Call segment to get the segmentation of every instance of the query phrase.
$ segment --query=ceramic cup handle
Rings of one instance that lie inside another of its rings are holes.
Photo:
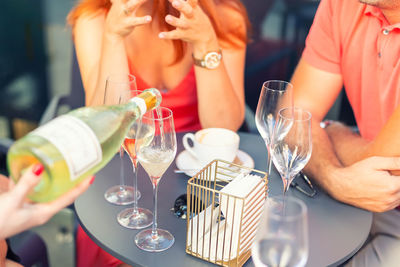
[[[191,133],[186,133],[183,137],[182,141],[183,143],[184,148],[194,157],[197,159],[198,159],[198,157],[196,153],[194,152],[193,148],[195,144],[195,135]],[[190,145],[188,141],[190,138],[191,142],[192,140],[193,146]]]

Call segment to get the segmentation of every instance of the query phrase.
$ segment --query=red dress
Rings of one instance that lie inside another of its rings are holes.
[[[201,129],[198,113],[198,108],[197,91],[194,68],[193,66],[188,73],[178,85],[178,86],[166,92],[162,92],[162,101],[161,105],[171,109],[173,113],[175,127],[176,131],[196,131]],[[122,264],[123,262],[110,255],[94,243],[79,225],[78,227],[76,244],[77,248],[77,267],[90,267],[94,266],[99,267],[113,267]],[[150,87],[138,76],[134,74],[136,78],[137,86],[138,90],[143,90]]]

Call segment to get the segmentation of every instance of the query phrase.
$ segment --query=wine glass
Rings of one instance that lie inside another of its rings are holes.
[[[252,259],[256,267],[276,266],[285,267],[298,267],[305,266],[308,258],[308,229],[307,208],[302,200],[292,197],[286,197],[286,200],[281,197],[274,197],[266,199],[265,207],[252,248]]]
[[[272,150],[270,151],[273,163],[280,174],[283,181],[284,189],[284,195],[289,188],[290,184],[294,178],[304,167],[308,162],[311,156],[312,150],[311,117],[311,113],[301,108],[293,107],[295,108],[284,108],[279,111],[278,119],[276,123],[272,141],[270,145]]]
[[[141,120],[139,119],[133,123],[124,140],[123,147],[125,151],[128,155],[132,163],[133,173],[133,185],[134,195],[141,195],[137,186],[137,178],[138,168],[136,151],[141,144],[145,145],[149,143],[154,136],[154,124],[148,123],[139,130]],[[147,209],[138,207],[137,197],[133,203],[133,207],[122,210],[117,216],[117,221],[123,226],[132,229],[140,229],[148,227],[152,224],[153,215],[151,211]],[[127,103],[132,98],[142,93],[142,91],[136,90],[128,90],[121,93],[120,103]],[[150,117],[153,113],[148,112]]]
[[[129,74],[114,74],[107,77],[105,88],[103,105],[108,105],[119,104],[121,101],[121,97],[124,92],[130,90],[136,90],[136,80],[134,76]],[[134,192],[134,187],[126,185],[124,177],[124,171],[123,160],[124,150],[121,145],[119,153],[121,158],[120,163],[120,184],[113,186],[107,190],[104,195],[105,199],[109,202],[113,204],[120,205],[127,205],[131,204],[135,201]],[[137,199],[141,198],[140,197],[140,192],[137,193]]]
[[[169,108],[160,107],[151,111],[152,117],[145,114],[142,118],[141,124],[139,132],[149,124],[155,126],[155,133],[153,139],[147,144],[142,144],[138,147],[137,156],[140,163],[148,174],[153,186],[153,198],[154,212],[152,229],[141,230],[135,237],[135,243],[140,249],[151,252],[157,252],[166,250],[174,244],[174,236],[166,230],[164,230],[157,228],[157,193],[160,180],[162,176],[175,158],[177,147],[176,137],[172,112]]]
[[[260,134],[264,140],[267,148],[268,154],[268,172],[270,175],[271,169],[271,162],[270,144],[274,129],[276,118],[277,120],[277,114],[281,108],[288,107],[293,107],[293,85],[289,82],[278,80],[271,80],[263,83],[262,89],[259,98],[255,118],[256,125],[258,130]]]

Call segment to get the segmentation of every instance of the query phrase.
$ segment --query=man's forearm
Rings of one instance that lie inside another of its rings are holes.
[[[369,142],[356,133],[349,127],[341,123],[337,122],[332,122],[325,130],[328,135],[333,147],[336,154],[339,159],[344,166],[348,166],[364,158],[364,154]]]
[[[312,128],[313,138],[313,148],[312,155],[310,161],[305,168],[305,172],[324,188],[327,191],[331,194],[335,193],[333,189],[335,185],[335,179],[334,174],[337,169],[342,167],[342,165],[335,153],[334,149],[330,140],[328,136],[324,130],[319,126],[319,122],[313,122]]]

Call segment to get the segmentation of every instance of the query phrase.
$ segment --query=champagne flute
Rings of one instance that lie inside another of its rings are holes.
[[[136,150],[138,149],[139,145],[148,145],[154,136],[154,124],[148,123],[139,129],[141,122],[140,118],[133,123],[124,140],[123,147],[125,151],[128,155],[132,163],[133,173],[133,185],[134,195],[141,196],[137,186],[137,180],[138,170]],[[117,216],[117,221],[124,227],[132,229],[140,229],[148,227],[152,224],[153,215],[151,211],[147,209],[138,207],[137,197],[133,203],[133,207],[122,210]],[[143,91],[135,90],[128,90],[121,93],[120,104],[129,102],[132,97],[139,95]],[[150,117],[153,113],[148,112]]]
[[[166,230],[157,228],[157,193],[160,180],[162,176],[175,158],[177,147],[176,137],[172,111],[167,108],[160,107],[151,111],[152,116],[145,114],[142,118],[139,132],[149,124],[154,125],[155,129],[155,133],[153,138],[150,143],[146,145],[142,144],[138,147],[137,156],[140,163],[148,174],[153,186],[153,198],[154,212],[152,229],[141,230],[135,237],[135,243],[140,249],[151,252],[157,252],[166,250],[174,244],[174,236]]]
[[[293,85],[289,82],[277,80],[271,80],[263,83],[262,89],[259,98],[255,118],[256,125],[258,130],[260,134],[264,140],[267,148],[268,154],[268,172],[270,175],[271,169],[271,159],[270,146],[275,124],[277,118],[277,114],[281,108],[288,107],[293,107]]]
[[[137,89],[136,84],[136,80],[134,76],[129,74],[114,74],[107,77],[105,88],[103,105],[108,105],[119,104],[121,101],[121,96],[125,91]],[[120,184],[107,189],[104,195],[105,199],[109,202],[113,204],[120,205],[127,205],[131,204],[135,201],[134,192],[134,187],[126,185],[124,177],[124,171],[123,160],[124,150],[121,145],[119,153],[121,158],[120,163]],[[137,193],[137,199],[141,198],[140,197],[140,192]]]
[[[279,111],[278,119],[275,128],[273,138],[271,145],[271,157],[276,168],[280,174],[283,181],[284,189],[284,195],[288,191],[290,184],[294,178],[304,167],[308,162],[311,156],[312,150],[311,119],[311,113],[303,109],[294,107],[295,108],[284,108]]]
[[[265,207],[252,248],[252,258],[256,267],[276,266],[283,267],[298,267],[305,266],[308,258],[308,229],[307,208],[302,200],[292,197],[286,197],[286,200],[281,197],[274,197],[266,199]]]

